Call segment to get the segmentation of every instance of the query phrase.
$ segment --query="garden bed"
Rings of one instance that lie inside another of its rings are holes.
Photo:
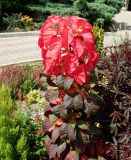
[[[100,112],[100,118],[97,114],[97,125],[99,129],[104,133],[104,140],[108,142],[107,144],[109,155],[104,157],[112,156],[118,154],[120,156],[119,160],[124,160],[123,156],[127,158],[130,157],[130,141],[129,137],[130,137],[129,129],[130,121],[130,105],[131,100],[130,93],[131,86],[130,81],[131,70],[130,66],[131,58],[131,45],[129,41],[117,47],[108,47],[101,52],[101,56],[100,61],[97,68],[97,81],[93,82],[93,86],[90,92],[94,94],[94,93],[102,97],[102,109]],[[27,114],[25,118],[30,119],[30,126],[26,124],[26,128],[27,127],[31,127],[29,132],[25,131],[28,141],[29,139],[30,152],[33,152],[31,160],[35,157],[35,160],[43,159],[48,155],[45,148],[43,132],[41,125],[45,106],[48,106],[48,100],[54,97],[55,93],[53,88],[48,86],[45,79],[39,79],[42,75],[42,64],[39,62],[34,62],[32,63],[23,64],[17,65],[7,66],[4,72],[2,67],[0,75],[2,75],[0,79],[5,83],[10,86],[11,91],[11,95],[14,104],[15,102],[17,107],[14,109],[17,110],[22,107],[22,112]],[[99,156],[104,156],[103,153],[103,149],[99,152]],[[119,147],[121,152],[119,154],[116,147]],[[98,143],[102,148],[103,142]],[[49,91],[48,92],[45,97],[45,91]],[[37,79],[37,83],[33,81]],[[126,154],[124,149],[126,146]],[[15,116],[15,120],[18,121],[18,120]],[[119,144],[116,146],[116,141]],[[110,157],[110,160],[115,159]],[[31,143],[35,146],[33,148]],[[21,79],[25,76],[24,80]],[[98,158],[102,160],[102,157]]]

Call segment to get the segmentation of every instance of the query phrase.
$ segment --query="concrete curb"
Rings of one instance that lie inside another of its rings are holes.
[[[22,64],[29,63],[42,62],[42,57],[41,59],[37,59],[27,60],[26,62],[26,60],[12,63],[7,63],[0,65],[0,69],[1,68],[8,66],[18,65]]]
[[[39,31],[30,31],[26,32],[10,32],[0,33],[0,38],[5,38],[14,37],[27,36],[38,36],[39,35]]]

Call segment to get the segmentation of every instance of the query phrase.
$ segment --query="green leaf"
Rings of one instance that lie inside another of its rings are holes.
[[[73,98],[70,96],[66,94],[64,97],[64,107],[67,109],[72,109],[73,107]]]
[[[79,155],[77,151],[70,151],[70,153],[74,158],[75,160],[79,160]]]
[[[78,120],[77,123],[77,125],[80,129],[87,130],[89,129],[89,124],[86,122],[82,120]]]
[[[59,118],[53,114],[50,114],[49,117],[50,121],[53,123]]]
[[[66,90],[70,88],[73,83],[74,79],[72,78],[66,78],[64,82],[64,89]]]
[[[65,142],[61,144],[57,147],[57,153],[58,157],[60,157],[61,153],[65,151],[66,149],[67,143]]]
[[[79,110],[83,108],[83,101],[80,95],[79,94],[77,95],[73,98],[73,102],[74,108],[75,110]]]
[[[76,123],[69,123],[68,125],[74,129],[75,129],[76,125]]]

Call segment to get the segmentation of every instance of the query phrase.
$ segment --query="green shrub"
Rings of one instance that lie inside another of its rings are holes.
[[[20,112],[16,112],[16,108],[11,99],[10,93],[10,89],[6,85],[2,84],[0,91],[0,159],[3,160],[26,160],[29,148],[27,141],[27,138],[28,128],[26,128],[26,124],[27,122],[25,116]]]
[[[118,13],[123,6],[125,1],[126,0],[106,0],[105,4],[106,3],[108,5],[113,7],[117,9]]]
[[[66,4],[56,3],[46,3],[46,5],[45,6],[41,5],[27,5],[27,6],[30,11],[30,15],[33,16],[34,20],[40,22],[38,21],[42,21],[42,22],[46,20],[48,16],[53,15],[59,15],[63,16],[68,15],[72,15],[77,14],[75,7],[73,5],[71,6]]]
[[[102,25],[100,28],[96,22],[93,27],[93,33],[95,37],[95,42],[97,49],[99,52],[100,54],[102,52],[103,48],[104,34],[104,28],[103,30]]]
[[[40,90],[31,90],[27,95],[28,103],[30,104],[35,103],[42,104],[42,107],[44,102],[45,102],[45,98],[43,97],[41,97]]]
[[[48,160],[47,152],[45,148],[45,136],[42,135],[43,130],[41,126],[42,126],[42,121],[41,117],[37,114],[35,114],[33,118],[35,119],[30,119],[29,124],[29,137],[28,137],[30,152],[28,158],[28,160],[40,160],[40,159],[44,160]]]
[[[6,14],[4,18],[3,19],[3,20],[7,27],[7,30],[5,31],[10,31],[11,33],[11,31],[15,32],[16,31],[24,31],[35,30],[39,30],[41,25],[41,23],[38,23],[34,22],[33,18],[30,18],[32,17],[26,15],[22,15],[22,13],[13,13],[12,15],[8,15]]]
[[[117,9],[112,6],[109,6],[104,3],[90,2],[88,2],[84,0],[80,0],[76,1],[75,5],[77,10],[79,11],[79,15],[87,19],[88,19],[88,21],[92,23],[96,22],[100,24],[105,24],[103,25],[110,23],[111,23],[112,19],[113,16],[115,16],[113,15],[117,13]]]
[[[7,31],[14,31],[17,27],[18,31],[19,31],[21,27],[22,23],[21,22],[21,18],[22,14],[20,13],[21,14],[14,13],[10,16],[6,14],[4,18],[3,19],[3,20],[7,27]]]

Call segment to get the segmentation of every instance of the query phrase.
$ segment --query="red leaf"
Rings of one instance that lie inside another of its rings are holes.
[[[48,130],[50,132],[56,128],[55,124],[51,126]]]
[[[84,42],[79,38],[81,37],[76,37],[73,39],[72,46],[72,47],[76,57],[79,58],[81,57],[84,52],[85,45]]]
[[[59,98],[58,98],[54,100],[49,103],[56,105],[59,104],[62,104],[62,100]]]
[[[76,82],[80,84],[80,85],[84,85],[82,84],[86,82],[86,74],[84,70],[83,65],[76,67],[76,69],[73,73],[73,77],[75,78]]]
[[[43,51],[44,56],[43,54],[44,60],[44,65],[45,65],[44,69],[44,73],[48,74],[49,75],[53,75],[51,74],[58,75],[59,72],[58,65],[57,65],[59,61],[60,57],[60,51],[62,43],[62,39],[61,37],[53,36],[50,42],[49,48],[45,54]]]
[[[56,120],[55,124],[59,126],[63,124],[65,122],[60,118]]]
[[[88,157],[86,155],[82,155],[81,158],[81,160],[88,160]]]
[[[76,160],[71,154],[70,152],[69,152],[66,157],[65,160]]]

